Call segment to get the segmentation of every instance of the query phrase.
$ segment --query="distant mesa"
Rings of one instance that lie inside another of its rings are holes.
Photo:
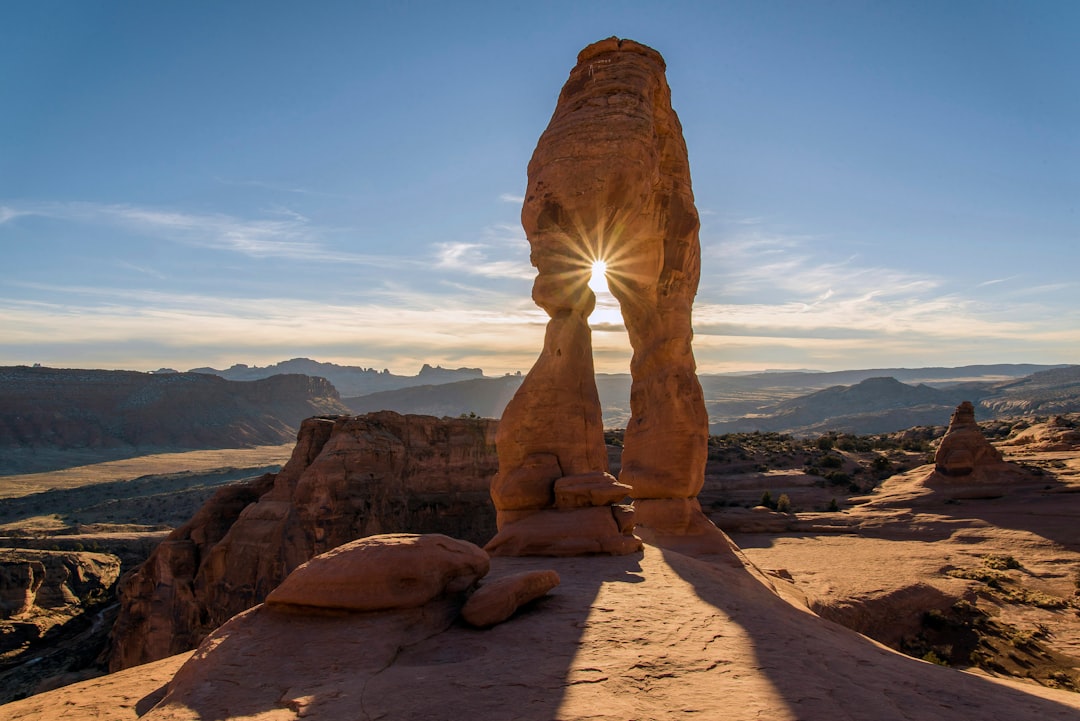
[[[355,366],[346,366],[303,358],[295,358],[264,367],[236,364],[225,370],[219,370],[209,367],[195,368],[188,372],[217,375],[230,380],[250,381],[282,374],[302,374],[326,379],[335,387],[342,397],[351,397],[427,384],[446,383],[484,377],[481,368],[446,369],[439,366],[423,365],[418,375],[414,376],[395,375],[388,370]]]

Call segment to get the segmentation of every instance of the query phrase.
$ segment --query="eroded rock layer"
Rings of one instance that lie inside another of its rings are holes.
[[[223,488],[189,523],[175,531],[121,587],[122,611],[113,632],[110,666],[115,671],[188,650],[232,616],[264,600],[290,572],[313,557],[355,539],[388,532],[443,533],[481,543],[492,535],[495,523],[487,490],[498,465],[494,446],[496,421],[481,419],[442,419],[383,412],[359,416],[315,417],[303,422],[292,456],[283,469],[245,485]]]
[[[491,494],[500,513],[500,536],[514,535],[510,526],[535,513],[553,514],[559,508],[553,487],[559,478],[607,471],[600,410],[594,379],[589,316],[596,302],[588,285],[594,261],[605,261],[610,290],[619,301],[634,352],[632,363],[631,420],[627,428],[619,482],[631,488],[634,499],[693,499],[703,484],[708,438],[707,417],[692,351],[691,309],[700,274],[699,224],[681,125],[672,107],[662,56],[635,41],[610,38],[585,47],[562,90],[554,113],[531,158],[522,222],[531,245],[531,260],[538,272],[531,295],[550,317],[542,353],[504,414],[499,433],[500,474]],[[594,552],[596,538],[606,538],[605,550],[621,552],[637,549],[602,519],[599,526],[581,527],[581,552]]]

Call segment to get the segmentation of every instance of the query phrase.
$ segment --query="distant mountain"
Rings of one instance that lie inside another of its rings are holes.
[[[773,413],[775,404],[817,391],[839,386],[852,386],[868,379],[888,377],[909,384],[921,384],[936,388],[954,387],[963,383],[998,383],[1021,378],[1037,372],[1069,367],[1031,364],[994,364],[944,368],[938,367],[911,369],[900,368],[886,369],[867,369],[824,372],[771,372],[748,374],[700,375],[710,420],[715,424],[739,420],[749,415],[757,416]]]
[[[891,432],[919,425],[946,425],[956,405],[965,400],[975,402],[979,420],[1021,415],[1066,413],[1080,411],[1080,366],[1066,366],[1038,372],[1016,380],[956,382],[937,388],[924,384],[914,386],[902,383],[894,378],[870,378],[850,386],[836,386],[797,397],[764,405],[738,418],[718,421],[714,416],[709,430],[714,433],[764,431],[807,434],[835,431],[861,434]]]
[[[952,411],[961,400],[975,400],[989,392],[986,387],[967,384],[963,389],[941,390],[922,384],[915,386],[907,385],[891,377],[866,379],[852,386],[836,386],[775,404],[765,413],[748,415],[741,419],[711,424],[710,431],[716,433],[762,431],[777,431],[789,433],[804,433],[834,431],[850,432],[862,434],[888,432],[916,425],[946,424]]]
[[[1080,410],[1080,366],[1070,366],[1035,373],[1019,380],[1002,383],[996,386],[994,395],[982,401],[982,405],[998,415],[1043,414],[1050,415]]]
[[[344,398],[343,402],[355,413],[365,413],[379,410],[453,417],[471,413],[488,418],[499,418],[524,379],[522,374],[502,377],[485,378],[435,385],[427,385],[375,393],[357,397]],[[630,419],[629,401],[631,380],[628,374],[599,374],[596,378],[605,427],[625,427]]]
[[[911,385],[872,369],[831,372],[773,372],[700,376],[713,432],[768,430],[797,433],[817,433],[833,430],[861,433],[889,432],[917,425],[945,425],[956,405],[963,400],[990,402],[990,397],[1005,399],[1022,414],[1024,407],[1049,408],[1062,395],[1056,384],[1071,381],[1080,371],[1078,366],[1045,366],[1026,364],[1000,364],[947,368],[895,369],[888,371],[904,378],[926,381]],[[482,378],[456,383],[428,385],[345,398],[344,402],[356,413],[380,410],[450,416],[472,413],[497,419],[523,379],[519,376],[499,378]],[[631,379],[629,374],[596,374],[605,427],[626,427],[631,417],[629,402]],[[1033,401],[1030,394],[1038,390],[1047,397],[1042,401]],[[988,407],[979,416],[987,420],[997,414]],[[1033,368],[1040,372],[1027,376]]]
[[[484,377],[480,368],[445,369],[441,367],[424,364],[417,376],[395,375],[385,370],[320,362],[305,358],[296,358],[264,367],[250,366],[238,364],[224,370],[207,367],[191,369],[190,373],[210,374],[237,381],[250,381],[282,374],[299,374],[328,379],[343,397],[359,396],[381,391],[425,385],[434,385]]]
[[[221,448],[283,443],[293,440],[301,420],[314,415],[348,413],[332,385],[324,379],[292,374],[247,382],[237,382],[198,373],[142,373],[130,371],[81,370],[0,366],[0,473],[28,472],[63,466],[61,455],[94,458],[97,453],[116,458],[133,455],[132,449],[178,450]]]
[[[506,376],[497,378],[483,378],[436,385],[425,385],[379,392],[357,397],[343,399],[343,403],[354,413],[359,414],[383,410],[390,410],[405,414],[417,414],[454,417],[472,413],[484,418],[499,418],[523,380],[523,376]]]

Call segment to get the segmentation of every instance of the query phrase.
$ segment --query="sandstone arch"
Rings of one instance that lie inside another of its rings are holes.
[[[708,439],[708,421],[691,346],[691,309],[700,276],[699,221],[692,193],[686,146],[679,121],[671,105],[663,58],[654,50],[633,41],[610,38],[585,47],[562,90],[553,115],[529,163],[522,222],[531,245],[531,261],[538,271],[531,297],[550,317],[541,354],[502,417],[497,440],[500,470],[492,488],[501,532],[488,546],[495,553],[543,552],[545,543],[558,541],[564,552],[628,552],[637,548],[627,508],[604,509],[629,492],[639,513],[655,518],[701,513],[694,500],[703,483]],[[596,299],[588,283],[595,260],[606,261],[610,291],[618,299],[633,350],[631,403],[632,419],[626,431],[620,484],[608,475],[599,401],[595,385],[589,317]],[[590,503],[577,499],[570,504],[556,493],[557,486],[581,485],[583,478],[594,492]]]

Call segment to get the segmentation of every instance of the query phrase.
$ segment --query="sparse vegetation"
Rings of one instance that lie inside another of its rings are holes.
[[[775,510],[784,513],[790,513],[792,510],[791,502],[789,496],[785,493],[781,494],[777,500]]]

